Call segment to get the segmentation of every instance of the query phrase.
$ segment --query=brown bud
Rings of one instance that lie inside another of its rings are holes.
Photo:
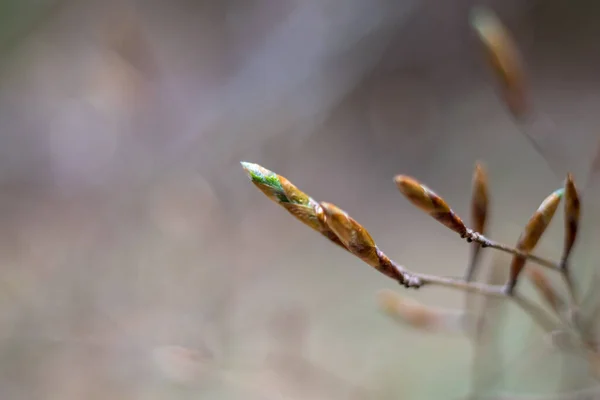
[[[564,192],[563,187],[554,192],[545,199],[533,215],[528,222],[518,241],[516,248],[521,251],[528,253],[532,251],[547,228],[551,221],[559,204]],[[519,275],[525,264],[526,260],[523,256],[515,255],[511,264],[508,288],[509,292],[513,290]]]
[[[488,184],[488,180],[486,172],[482,164],[478,162],[475,167],[474,176],[473,174],[471,211],[473,227],[472,228],[477,232],[484,234],[486,226],[489,203]]]
[[[401,296],[395,292],[390,290],[382,290],[378,295],[381,309],[388,315],[399,322],[405,323],[415,328],[432,332],[442,332],[446,333],[452,331],[462,332],[464,329],[464,315],[458,311],[438,309],[424,305],[414,300]]]
[[[444,200],[430,189],[413,178],[402,175],[397,175],[394,180],[397,186],[400,191],[409,201],[422,210],[447,227],[463,236],[466,235],[467,229],[462,221],[450,208]]]
[[[471,14],[471,23],[484,46],[490,64],[500,83],[504,101],[515,118],[522,119],[530,112],[529,96],[526,76],[521,55],[514,41],[506,28],[495,14],[489,9],[482,7],[476,7]]]
[[[564,188],[565,194],[564,217],[565,217],[565,239],[562,260],[563,268],[566,268],[566,264],[576,240],[577,236],[580,218],[580,199],[572,175],[568,174],[566,179]]]
[[[301,205],[290,203],[280,203],[280,205],[288,211],[294,217],[299,220],[313,229],[320,231],[321,229],[321,223],[320,223],[313,207]]]
[[[484,235],[486,226],[489,203],[487,175],[483,166],[481,163],[476,163],[472,184],[471,218],[474,230]],[[472,251],[465,278],[467,281],[471,281],[475,272],[481,253],[481,245],[477,243],[472,243]]]
[[[402,283],[405,283],[405,276],[401,268],[393,264],[389,258],[378,249],[374,241],[367,230],[344,211],[330,203],[322,202],[321,205],[325,215],[327,225],[349,251],[369,265],[386,275]]]
[[[313,229],[318,231],[330,240],[341,247],[346,248],[335,234],[327,225],[325,221],[325,216],[321,207],[317,202],[305,193],[300,190],[287,179],[257,164],[245,162],[241,162],[242,167],[246,172],[254,185],[272,200],[284,208],[292,215],[299,220]]]
[[[277,175],[280,184],[289,202],[300,205],[309,205],[312,203],[316,203],[305,193],[300,190],[294,185],[286,178],[280,175]]]

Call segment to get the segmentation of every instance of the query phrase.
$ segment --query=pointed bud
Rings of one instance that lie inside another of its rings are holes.
[[[442,310],[424,305],[416,301],[402,296],[390,290],[382,290],[378,295],[380,307],[388,316],[399,322],[405,323],[417,329],[433,332],[453,333],[463,332],[465,317],[462,312],[451,310]]]
[[[365,249],[370,249],[375,248],[375,243],[367,230],[344,211],[333,204],[325,202],[321,202],[321,207],[323,208],[326,218],[326,222],[333,231],[348,248]]]
[[[347,213],[331,203],[322,202],[321,206],[325,214],[327,224],[348,250],[366,263],[391,278],[398,281],[403,284],[407,284],[407,277],[404,271],[401,267],[397,266],[382,252],[377,247],[369,232],[361,225],[347,214]],[[418,282],[413,286],[420,286]]]
[[[489,204],[488,183],[486,171],[481,163],[476,163],[472,184],[471,217],[474,231],[485,234],[485,231]],[[473,243],[470,261],[466,273],[465,280],[471,281],[475,272],[478,263],[480,258],[481,245],[477,243]]]
[[[337,237],[329,228],[325,222],[325,217],[321,206],[312,198],[300,190],[287,179],[257,164],[245,162],[241,162],[241,164],[251,180],[253,184],[272,200],[283,207],[292,215],[306,225],[319,232],[336,244],[345,248],[341,242]]]
[[[270,199],[278,203],[286,203],[290,202],[285,193],[282,186],[278,175],[275,173],[257,164],[245,162],[241,162],[242,167],[246,172],[254,185],[258,188]]]
[[[525,71],[521,55],[508,31],[492,10],[480,6],[473,9],[471,13],[471,24],[485,48],[488,59],[494,72],[500,83],[505,103],[515,118],[522,119],[530,112],[529,96]]]
[[[530,219],[525,228],[518,241],[516,248],[521,251],[528,253],[532,251],[547,228],[553,217],[564,193],[564,189],[562,188],[554,192],[545,199]],[[510,294],[516,284],[518,277],[524,266],[526,261],[524,257],[516,255],[514,256],[511,264],[509,281],[507,289]]]
[[[462,221],[450,208],[444,200],[430,189],[416,180],[410,177],[402,175],[398,175],[394,179],[397,186],[400,191],[409,201],[441,223],[452,230],[458,233],[463,237],[466,235],[467,229]]]
[[[477,232],[484,234],[486,226],[489,203],[488,178],[484,167],[481,163],[477,163],[474,172],[472,186],[473,187],[472,192],[471,213],[473,225],[472,228]]]
[[[568,259],[576,240],[577,236],[580,218],[580,199],[572,175],[568,173],[565,183],[565,203],[564,207],[565,227],[565,239],[562,260],[562,267],[566,268]]]

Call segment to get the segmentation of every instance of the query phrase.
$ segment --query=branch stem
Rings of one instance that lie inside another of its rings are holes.
[[[563,267],[561,269],[561,275],[565,283],[571,303],[574,308],[577,308],[578,304],[574,284],[570,274],[569,268],[564,265],[563,263]]]
[[[423,285],[433,285],[456,289],[468,292],[480,294],[493,297],[506,297],[507,295],[504,291],[504,287],[499,285],[489,285],[484,283],[474,282],[468,282],[460,279],[417,273],[412,272],[412,275],[420,279]]]
[[[467,282],[463,280],[447,277],[436,276],[424,274],[411,273],[422,282],[423,286],[428,285],[435,285],[479,294],[492,297],[505,298],[513,301],[527,313],[547,332],[551,332],[557,329],[557,322],[546,312],[540,307],[526,298],[516,293],[511,294],[507,294],[505,286],[492,285],[476,282]]]
[[[560,264],[527,252],[522,251],[510,246],[494,241],[475,231],[468,229],[464,238],[469,242],[475,242],[480,244],[483,248],[487,247],[491,248],[515,255],[523,257],[539,265],[563,273]]]

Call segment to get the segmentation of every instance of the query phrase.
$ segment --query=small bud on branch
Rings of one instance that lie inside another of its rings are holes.
[[[568,267],[567,264],[568,260],[576,240],[579,227],[580,215],[580,201],[578,192],[571,174],[568,174],[566,179],[564,188],[565,196],[564,214],[565,224],[565,239],[563,253],[561,260],[561,267],[564,269]]]
[[[466,315],[458,310],[445,310],[424,305],[412,299],[406,298],[391,290],[383,290],[378,294],[378,298],[381,309],[389,316],[395,320],[409,325],[414,328],[431,332],[463,332],[465,328]]]
[[[403,175],[399,175],[394,178],[395,183],[402,194],[412,203],[416,206],[447,227],[464,237],[467,233],[467,229],[460,217],[458,217],[448,205],[445,200],[430,189],[413,178]]]
[[[471,218],[475,231],[485,235],[489,203],[488,182],[487,175],[483,166],[481,163],[477,163],[475,167],[472,183]],[[477,243],[473,243],[470,261],[466,273],[465,280],[469,281],[472,280],[480,258],[481,250],[481,244]]]
[[[515,118],[522,121],[530,112],[530,103],[526,76],[521,55],[518,50],[517,46],[506,28],[495,14],[490,10],[482,6],[473,9],[471,13],[471,23],[484,47],[490,64],[501,86],[503,100]]]
[[[516,247],[519,250],[526,253],[532,251],[549,225],[553,217],[565,190],[561,188],[557,190],[547,197],[532,216],[528,222],[523,232],[519,238]],[[509,280],[507,284],[507,289],[508,293],[512,293],[522,270],[525,265],[526,258],[517,254],[511,263]]]

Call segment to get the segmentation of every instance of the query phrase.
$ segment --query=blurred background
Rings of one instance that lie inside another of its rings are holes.
[[[461,399],[471,391],[473,351],[467,336],[427,334],[395,323],[380,312],[375,293],[389,287],[429,305],[463,307],[464,294],[440,289],[407,292],[294,220],[252,187],[238,161],[256,162],[285,176],[316,199],[336,203],[364,225],[387,255],[417,272],[462,276],[470,247],[412,206],[397,192],[391,178],[399,173],[415,176],[441,194],[460,215],[468,216],[472,168],[477,160],[485,161],[493,193],[490,237],[513,245],[530,214],[563,180],[529,144],[500,101],[467,16],[473,4],[489,4],[513,32],[528,65],[536,108],[544,123],[525,129],[542,129],[560,171],[570,170],[584,183],[598,142],[600,94],[600,3],[592,0],[345,0],[131,0],[1,0],[0,5],[0,357],[0,398],[9,400],[134,399]],[[480,364],[486,393],[547,393],[590,385],[588,370],[577,359],[548,348],[542,335],[519,310],[509,305],[495,342],[502,357],[489,356]],[[584,231],[575,258],[582,277],[594,268],[600,193],[586,190]],[[556,221],[539,246],[540,255],[558,257],[562,248],[561,223]]]

